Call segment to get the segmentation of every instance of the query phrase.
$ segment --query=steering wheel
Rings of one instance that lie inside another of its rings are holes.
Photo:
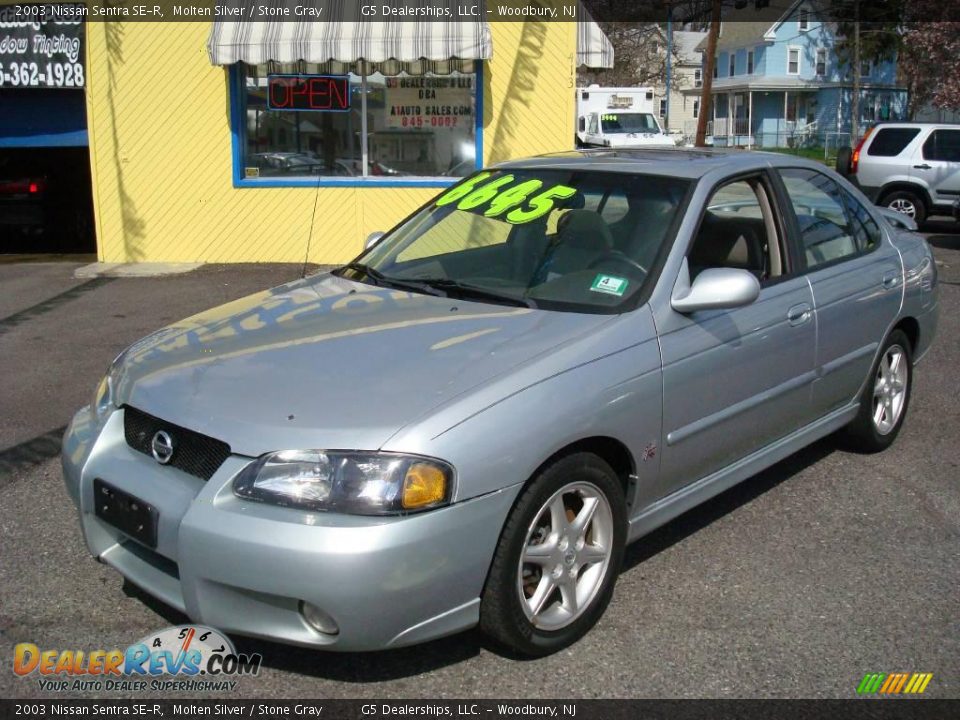
[[[648,271],[637,261],[618,250],[611,250],[594,260],[588,265],[588,269],[592,269],[606,263],[615,263],[628,266],[633,269],[638,271],[645,276]]]

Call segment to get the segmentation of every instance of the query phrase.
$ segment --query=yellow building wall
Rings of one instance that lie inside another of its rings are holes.
[[[433,188],[234,188],[232,181],[232,153],[227,69],[209,64],[206,48],[209,23],[96,22],[87,24],[87,109],[99,259],[105,262],[303,262],[307,253],[307,240],[313,218],[308,260],[314,263],[343,263],[357,254],[370,231],[387,229],[442,190]],[[484,65],[484,163],[571,148],[573,131],[576,31],[574,23],[513,22],[492,24],[494,57]]]

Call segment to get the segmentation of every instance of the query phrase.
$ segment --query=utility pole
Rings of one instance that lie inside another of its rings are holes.
[[[712,4],[711,23],[707,41],[706,60],[702,88],[700,108],[695,143],[696,147],[704,147],[706,143],[706,134],[708,117],[712,116],[712,82],[716,60],[716,51],[720,27],[722,0],[713,0]]]
[[[665,123],[665,132],[670,133],[670,106],[671,92],[672,70],[672,54],[673,50],[672,46],[673,36],[672,24],[673,4],[668,7],[667,23],[666,78],[665,113],[664,123]]]
[[[851,105],[852,118],[851,125],[851,145],[856,146],[859,140],[860,93],[861,77],[860,13],[860,0],[854,0],[854,37],[853,60],[853,95]]]

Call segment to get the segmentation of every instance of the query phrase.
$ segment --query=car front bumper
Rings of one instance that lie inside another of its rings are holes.
[[[126,446],[123,429],[123,410],[115,410],[100,428],[86,407],[75,415],[64,437],[62,461],[66,489],[79,511],[82,531],[90,552],[141,588],[198,621],[228,632],[335,650],[371,650],[415,643],[460,631],[478,623],[479,598],[503,522],[519,490],[519,485],[433,511],[404,517],[363,517],[301,511],[241,500],[232,493],[231,480],[252,459],[231,455],[207,483],[156,461]],[[96,477],[156,507],[159,517],[156,549],[142,546],[95,515],[93,484]],[[300,612],[300,601],[310,602],[332,616],[340,629],[337,635],[322,634],[307,624]]]

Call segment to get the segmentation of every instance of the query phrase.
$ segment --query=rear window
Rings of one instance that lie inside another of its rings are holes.
[[[920,132],[919,128],[883,128],[878,131],[867,150],[867,155],[890,157],[897,156]]]

